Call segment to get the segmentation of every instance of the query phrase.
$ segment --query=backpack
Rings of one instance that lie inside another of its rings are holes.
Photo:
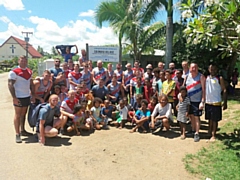
[[[34,104],[30,104],[29,110],[28,113],[28,122],[30,127],[34,129],[34,128],[36,125],[38,118],[39,112],[41,108],[46,108],[47,103],[43,103],[41,104],[37,104],[39,105]]]

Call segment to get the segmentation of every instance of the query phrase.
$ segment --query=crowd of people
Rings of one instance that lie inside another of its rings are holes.
[[[55,59],[53,68],[44,71],[42,75],[32,79],[32,72],[27,66],[28,62],[25,56],[21,56],[18,61],[19,66],[11,70],[9,74],[8,86],[13,99],[13,103],[15,111],[14,122],[17,143],[22,142],[21,137],[30,134],[24,129],[26,115],[28,107],[31,103],[37,104],[46,103],[44,107],[40,109],[36,126],[36,131],[38,135],[38,139],[41,144],[45,144],[45,137],[52,137],[64,134],[72,131],[77,135],[81,135],[82,130],[91,132],[102,129],[109,129],[109,124],[113,125],[120,129],[124,127],[127,122],[131,123],[132,128],[129,133],[133,133],[138,130],[144,133],[150,132],[154,133],[158,131],[169,131],[175,116],[180,128],[180,139],[184,140],[187,135],[191,135],[196,143],[200,140],[199,132],[201,123],[200,119],[203,109],[205,109],[205,119],[209,120],[209,129],[210,141],[215,141],[218,123],[222,118],[222,110],[227,109],[227,94],[224,79],[218,75],[218,70],[216,64],[210,64],[208,69],[209,75],[205,76],[198,71],[198,66],[195,62],[190,64],[186,61],[182,61],[182,67],[177,69],[174,63],[170,63],[168,68],[164,67],[164,62],[159,62],[158,67],[153,68],[151,64],[146,65],[146,71],[141,67],[138,60],[135,61],[133,66],[129,63],[125,65],[126,70],[123,70],[122,65],[118,63],[115,70],[110,62],[105,69],[101,60],[97,61],[95,68],[92,61],[86,59],[86,51],[82,50],[82,56],[77,63],[70,59],[61,63],[61,59]],[[191,129],[186,133],[186,124],[191,121]]]

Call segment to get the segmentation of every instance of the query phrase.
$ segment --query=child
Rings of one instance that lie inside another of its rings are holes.
[[[134,116],[134,118],[133,118],[136,123],[136,126],[129,132],[131,133],[135,132],[140,126],[143,130],[143,133],[146,133],[147,132],[145,126],[144,128],[144,123],[149,121],[150,119],[151,114],[150,110],[147,109],[148,104],[147,100],[143,99],[141,102],[141,109],[137,110],[137,111]]]
[[[123,125],[123,121],[126,120],[127,120],[128,110],[126,106],[125,105],[123,100],[120,100],[119,103],[119,112],[116,116],[117,120],[115,124],[118,128],[119,126],[119,129],[122,129]]]
[[[109,100],[105,100],[104,103],[104,107],[102,107],[101,114],[104,119],[104,123],[107,129],[108,129],[107,125],[109,120],[111,120],[113,110],[113,106],[109,104],[111,103],[110,102]]]
[[[181,95],[181,99],[180,97],[179,102],[177,106],[178,113],[177,116],[177,120],[178,120],[180,124],[181,134],[181,139],[184,140],[186,136],[185,135],[186,126],[188,114],[189,111],[190,101],[189,97],[187,97],[187,90],[185,86],[182,86],[179,91]]]
[[[91,126],[90,123],[85,121],[85,112],[84,114],[85,107],[79,104],[76,104],[74,107],[73,114],[73,118],[72,116],[73,121],[73,125],[67,128],[67,131],[70,132],[74,129],[75,129],[78,136],[80,135],[80,131],[79,130],[81,129],[90,130]]]
[[[156,96],[152,96],[150,99],[150,103],[149,103],[147,108],[149,109],[151,113],[152,113],[158,101]]]
[[[148,78],[145,79],[144,91],[143,95],[145,95],[142,97],[148,101],[148,103],[150,103],[150,99],[154,94],[153,90],[152,85],[150,82],[150,79]]]
[[[101,116],[101,109],[100,105],[102,102],[103,101],[99,98],[95,98],[93,102],[93,107],[91,109],[91,118],[93,119],[94,123],[94,127],[98,130],[102,129],[101,128],[101,125],[104,125],[104,122]]]
[[[133,124],[134,120],[133,122],[133,117],[135,113],[141,106],[141,101],[143,96],[141,95],[143,94],[137,94],[136,97],[136,101],[133,106],[133,110],[132,111],[128,111],[130,112],[128,113],[130,118],[131,118]]]

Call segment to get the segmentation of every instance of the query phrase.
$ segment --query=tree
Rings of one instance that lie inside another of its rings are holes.
[[[57,53],[55,47],[53,46],[51,50],[53,55],[55,56],[59,54]]]

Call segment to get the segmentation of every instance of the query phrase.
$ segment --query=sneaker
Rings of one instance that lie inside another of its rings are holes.
[[[194,134],[194,142],[199,142],[200,139],[199,134]]]
[[[64,129],[60,129],[59,136],[62,137],[60,136],[64,135]]]
[[[187,132],[186,135],[187,136],[194,136],[195,132],[196,131],[191,130]]]
[[[16,138],[16,143],[22,143],[22,140],[19,133],[18,135],[17,133]]]

